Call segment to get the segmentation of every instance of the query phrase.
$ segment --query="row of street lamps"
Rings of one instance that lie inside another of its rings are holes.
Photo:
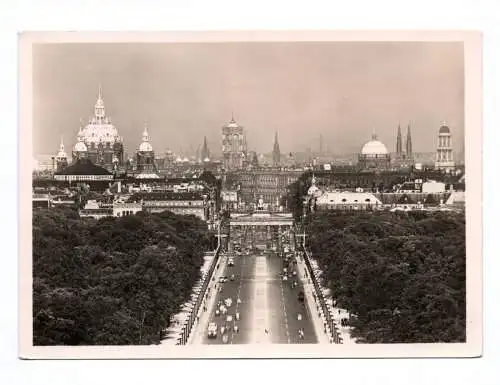
[[[199,313],[199,310],[202,305],[204,301],[207,289],[214,272],[219,263],[219,259],[221,247],[221,238],[227,235],[221,233],[221,219],[217,223],[218,231],[217,235],[218,239],[218,244],[210,267],[207,273],[204,278],[202,285],[195,303],[191,310],[189,318],[184,325],[181,336],[178,339],[177,345],[185,345],[187,344],[192,331],[194,325]]]

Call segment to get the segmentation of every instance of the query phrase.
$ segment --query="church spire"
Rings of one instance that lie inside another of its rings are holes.
[[[376,140],[378,139],[377,136],[375,129],[376,128],[373,128],[372,133],[372,140]]]
[[[207,143],[207,139],[205,135],[204,137],[204,141],[203,146],[201,151],[201,155],[202,161],[205,161],[207,159],[209,159],[210,155]]]
[[[406,157],[410,159],[413,157],[412,152],[412,146],[411,131],[410,124],[409,122],[407,130],[406,145]]]
[[[398,124],[397,139],[396,148],[396,152],[398,156],[401,156],[403,151],[402,144],[402,140],[401,127],[399,122]]]
[[[279,165],[280,161],[280,150],[278,138],[278,133],[276,130],[275,135],[273,150],[273,165],[275,166]]]

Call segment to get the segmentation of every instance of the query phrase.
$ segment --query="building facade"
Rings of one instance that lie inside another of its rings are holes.
[[[248,170],[233,174],[230,176],[232,187],[237,189],[240,201],[247,205],[254,204],[260,199],[272,207],[276,207],[281,205],[282,199],[286,196],[288,186],[296,181],[304,171],[272,169],[258,169],[256,170]]]
[[[214,206],[211,204],[209,195],[198,192],[157,192],[145,193],[141,192],[132,195],[129,199],[127,203],[141,203],[144,211],[152,213],[157,213],[165,211],[170,211],[179,215],[193,215],[205,221],[209,220],[211,215],[210,208]]]

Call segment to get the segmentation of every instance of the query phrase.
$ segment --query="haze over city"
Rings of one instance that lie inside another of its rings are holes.
[[[279,135],[280,148],[283,153],[318,148],[320,134],[327,149],[338,154],[357,153],[374,131],[391,152],[395,150],[398,122],[404,132],[411,121],[414,152],[435,152],[437,133],[441,122],[446,119],[452,131],[455,152],[463,151],[464,107],[464,67],[462,43],[445,42],[397,43],[324,42],[319,43],[236,43],[38,44],[33,50],[33,141],[35,154],[50,154],[57,151],[61,135],[68,150],[74,145],[81,118],[85,125],[92,114],[100,84],[107,113],[123,138],[126,152],[133,154],[141,141],[141,134],[147,121],[153,147],[158,154],[170,149],[176,152],[191,152],[201,145],[206,134],[210,150],[217,155],[220,151],[220,128],[230,120],[233,112],[235,120],[245,127],[249,148],[261,152],[272,152],[275,130]]]

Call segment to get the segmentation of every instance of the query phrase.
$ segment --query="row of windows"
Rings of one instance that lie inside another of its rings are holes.
[[[57,180],[72,181],[98,181],[109,180],[109,181],[113,180],[113,175],[55,175],[55,179]]]
[[[128,210],[124,210],[122,211],[118,211],[115,215],[119,217],[124,216],[134,215],[136,212],[137,211]]]
[[[152,206],[171,207],[175,207],[194,206],[203,207],[204,205],[205,204],[201,201],[197,201],[193,202],[189,201],[188,202],[184,201],[147,201],[143,203],[147,206]]]

